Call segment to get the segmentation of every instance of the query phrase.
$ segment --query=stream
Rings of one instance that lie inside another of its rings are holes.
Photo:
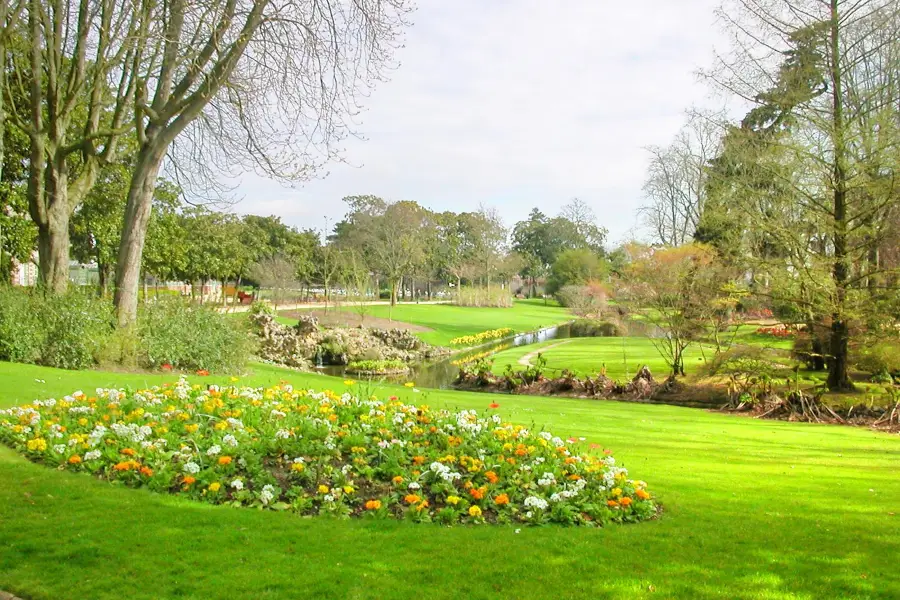
[[[437,360],[429,361],[412,365],[409,374],[382,376],[374,378],[398,382],[412,381],[422,388],[449,389],[458,376],[460,368],[459,363],[471,357],[483,354],[492,354],[513,347],[529,345],[556,339],[565,339],[573,337],[570,324],[562,324],[535,331],[518,334],[494,341],[490,343],[445,356]],[[330,365],[316,368],[318,372],[337,377],[359,378],[358,375],[348,374],[345,366]]]

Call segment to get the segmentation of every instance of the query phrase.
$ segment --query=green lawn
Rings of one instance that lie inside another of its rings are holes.
[[[547,361],[547,375],[556,375],[565,368],[581,376],[598,374],[605,364],[608,378],[623,379],[634,376],[638,369],[646,364],[657,379],[669,375],[669,367],[648,338],[628,337],[598,337],[561,340],[552,340],[544,343],[508,349],[495,355],[494,372],[503,373],[508,364],[517,370],[524,368],[517,362],[527,355],[541,352]],[[704,364],[700,346],[691,346],[685,354],[685,372],[691,373]],[[706,357],[712,357],[711,349],[707,349]]]
[[[7,447],[0,450],[0,588],[30,599],[273,598],[561,598],[753,598],[757,599],[900,598],[900,520],[900,438],[856,428],[762,421],[683,408],[598,401],[442,392],[415,393],[403,388],[386,388],[379,393],[393,393],[432,405],[484,409],[490,400],[500,402],[500,414],[513,421],[549,425],[557,434],[581,436],[612,450],[635,478],[647,480],[666,508],[659,521],[604,529],[480,527],[443,527],[395,522],[308,520],[291,514],[210,506],[110,484],[89,477],[32,464]],[[0,363],[0,406],[116,383],[137,386],[173,377],[63,371]],[[244,383],[270,383],[283,379],[305,386],[343,388],[341,381],[258,365]]]
[[[542,300],[534,301],[515,301],[513,308],[482,308],[462,307],[449,304],[400,304],[391,309],[389,305],[378,305],[370,306],[367,315],[380,318],[392,318],[396,321],[406,322],[426,327],[432,330],[418,334],[421,339],[433,345],[447,346],[453,338],[473,334],[492,329],[507,327],[519,332],[531,331],[569,321],[573,318],[567,310],[552,303],[546,306]],[[354,311],[353,307],[344,306],[341,310]],[[291,320],[284,322],[295,323]]]

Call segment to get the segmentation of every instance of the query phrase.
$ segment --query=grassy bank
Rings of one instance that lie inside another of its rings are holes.
[[[611,450],[635,477],[647,481],[666,507],[658,522],[601,529],[470,527],[443,528],[386,521],[337,521],[299,518],[291,514],[205,506],[31,464],[9,448],[0,448],[0,587],[30,599],[100,598],[406,598],[423,595],[432,598],[891,598],[900,596],[896,557],[900,552],[900,438],[862,429],[762,421],[681,408],[606,402],[384,388],[379,391],[435,406],[484,409],[489,401],[498,400],[502,417],[513,421],[548,426],[555,434],[580,436]],[[0,362],[0,406],[111,384],[137,386],[172,380],[174,376],[62,371]],[[240,378],[242,383],[269,384],[286,379],[296,385],[344,389],[340,380],[255,365],[254,373]],[[229,379],[201,378],[204,383]]]
[[[431,331],[417,333],[418,337],[432,345],[447,346],[452,339],[467,335],[472,335],[488,330],[504,327],[510,328],[517,332],[529,331],[566,322],[572,318],[568,310],[553,304],[545,305],[543,301],[515,301],[513,308],[484,308],[462,307],[449,304],[401,304],[392,308],[387,305],[373,305],[366,308],[366,316],[408,323],[427,328]],[[350,311],[356,310],[351,306],[343,306],[339,310]],[[284,323],[292,324],[296,321],[282,319]]]

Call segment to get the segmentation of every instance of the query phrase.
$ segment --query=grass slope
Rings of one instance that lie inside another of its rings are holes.
[[[434,345],[447,346],[451,339],[492,329],[507,327],[519,332],[530,331],[568,321],[573,317],[565,308],[552,305],[545,305],[543,301],[515,301],[513,308],[483,308],[463,307],[447,304],[404,304],[395,306],[392,311],[389,305],[371,305],[367,314],[375,317],[410,323],[426,327],[433,330],[416,334],[424,341]],[[341,310],[354,311],[352,307],[344,306]]]
[[[657,522],[595,530],[566,528],[442,527],[401,523],[305,519],[289,514],[199,505],[32,464],[10,449],[0,447],[0,587],[29,599],[259,598],[577,598],[733,598],[743,599],[900,598],[896,558],[900,553],[900,438],[861,429],[761,421],[676,407],[434,391],[415,395],[402,387],[380,390],[437,406],[484,409],[489,401],[498,400],[502,416],[514,421],[548,425],[556,434],[581,436],[611,449],[634,477],[648,481],[667,509]],[[0,363],[0,406],[114,383],[137,386],[173,377],[66,371]],[[266,384],[286,379],[303,386],[343,388],[335,379],[260,366],[241,382]]]
[[[547,361],[547,375],[555,375],[566,368],[580,375],[597,375],[605,363],[608,376],[613,379],[622,379],[633,376],[643,365],[647,365],[656,378],[663,378],[669,374],[669,368],[666,362],[657,351],[651,340],[646,338],[626,337],[599,337],[595,338],[580,338],[565,340],[552,340],[539,344],[508,349],[495,355],[494,372],[503,373],[507,365],[512,365],[517,371],[523,368],[518,361],[531,353],[541,352]],[[703,364],[703,356],[698,346],[691,346],[685,354],[685,364],[686,372],[691,373]]]

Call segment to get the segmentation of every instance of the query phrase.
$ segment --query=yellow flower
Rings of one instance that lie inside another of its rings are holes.
[[[239,381],[239,378],[235,377],[231,377],[230,380],[233,384],[234,383]]]
[[[329,487],[323,484],[318,486],[318,492],[322,494],[326,494],[329,493],[330,489]]]
[[[348,386],[352,386],[356,384],[356,382],[355,381],[351,379],[348,379],[344,381],[344,385]]]
[[[612,490],[612,496],[617,497],[622,495],[622,489],[617,487]]]
[[[189,424],[185,426],[185,430],[189,433],[196,433],[199,429],[199,424]]]
[[[415,383],[413,382],[406,382],[403,386],[407,388],[411,388],[415,387]]]
[[[217,482],[216,482],[209,484],[209,490],[212,492],[217,492],[221,489],[221,484]]]
[[[26,446],[29,451],[36,452],[42,452],[46,451],[47,446],[47,442],[42,438],[37,438],[27,441]]]
[[[448,496],[446,500],[448,504],[456,506],[460,501],[460,497],[453,495],[449,496]]]
[[[349,485],[343,487],[343,490],[345,494],[350,494],[354,493],[355,489],[353,486]]]
[[[297,472],[301,472],[305,469],[305,465],[300,462],[296,462],[291,464],[291,470]]]
[[[468,513],[470,516],[475,517],[480,517],[482,514],[482,509],[477,506],[474,505],[469,508]]]

